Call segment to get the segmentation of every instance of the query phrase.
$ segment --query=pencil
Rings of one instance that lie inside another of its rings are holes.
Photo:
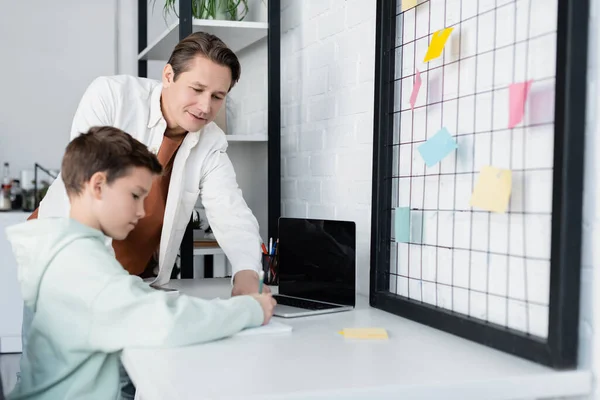
[[[258,293],[261,294],[262,294],[263,285],[264,275],[264,271],[261,270],[259,273],[259,288]]]

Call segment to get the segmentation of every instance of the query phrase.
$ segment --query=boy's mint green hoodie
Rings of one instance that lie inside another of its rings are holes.
[[[207,301],[182,295],[177,297],[154,289],[138,277],[129,275],[108,250],[103,233],[67,218],[48,218],[30,221],[7,228],[7,235],[18,263],[18,275],[25,304],[34,311],[25,354],[21,362],[21,379],[7,399],[116,399],[118,395],[120,353],[123,348],[184,346],[229,336],[247,327],[259,326],[264,319],[261,305],[251,296],[241,296],[226,300]]]

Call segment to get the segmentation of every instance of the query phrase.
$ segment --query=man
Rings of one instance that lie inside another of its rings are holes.
[[[183,39],[174,49],[162,73],[162,82],[130,76],[99,77],[90,84],[83,96],[74,117],[70,136],[71,140],[94,126],[112,126],[129,133],[156,154],[164,170],[163,175],[154,181],[150,192],[144,203],[146,215],[125,240],[107,240],[107,246],[113,249],[117,259],[129,273],[149,278],[155,286],[165,285],[169,280],[183,236],[198,197],[200,197],[214,235],[232,265],[232,296],[258,293],[258,271],[262,268],[261,255],[261,240],[256,219],[242,197],[232,165],[226,153],[227,142],[223,132],[213,121],[230,90],[240,78],[241,68],[236,56],[218,37],[198,31]],[[39,207],[30,218],[64,217],[69,215],[69,202],[61,175],[50,186]],[[29,326],[32,318],[31,311],[25,307],[23,321],[23,347],[25,348]],[[131,385],[125,380],[123,396],[131,395]],[[157,259],[158,269],[152,267],[152,259]],[[264,285],[264,292],[269,293],[270,289]]]
[[[249,294],[258,292],[258,272],[261,267],[261,242],[257,221],[243,199],[235,178],[234,170],[226,153],[227,143],[222,130],[212,122],[223,104],[226,96],[239,79],[241,68],[236,55],[217,37],[198,31],[182,40],[175,48],[162,74],[162,83],[147,79],[128,76],[100,77],[93,81],[84,94],[74,118],[71,133],[71,140],[93,126],[110,125],[130,133],[157,155],[166,172],[161,179],[157,179],[145,203],[147,214],[125,241],[112,241],[116,258],[132,275],[153,276],[153,270],[147,267],[158,253],[158,273],[153,281],[153,285],[162,285],[168,282],[184,232],[199,195],[215,237],[232,264],[233,285],[232,295]],[[30,218],[68,215],[69,204],[62,180],[60,176],[50,187],[39,208]]]

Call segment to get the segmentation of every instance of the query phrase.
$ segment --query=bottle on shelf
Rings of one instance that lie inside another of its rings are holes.
[[[10,184],[10,170],[9,163],[7,162],[4,163],[3,172],[3,184],[6,185]]]
[[[20,182],[20,180],[16,179],[15,178],[12,182],[11,191],[11,209],[14,210],[21,210],[23,205],[23,196],[21,187]]]
[[[3,174],[1,190],[0,203],[0,211],[8,211],[12,209],[11,198],[11,183],[9,163],[5,161],[3,168]]]

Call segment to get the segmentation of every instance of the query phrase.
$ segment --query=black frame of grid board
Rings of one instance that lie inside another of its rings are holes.
[[[393,136],[395,51],[397,0],[377,0],[373,172],[370,287],[370,305],[377,308],[526,359],[558,369],[571,369],[577,366],[579,310],[584,151],[589,4],[589,0],[558,0],[556,75],[554,132],[554,153],[549,313],[548,336],[546,340],[518,331],[394,294],[389,291],[391,238]]]
[[[267,36],[267,57],[268,79],[267,102],[268,106],[267,149],[268,164],[267,171],[267,183],[268,187],[267,202],[268,237],[278,237],[278,220],[281,214],[281,193],[280,172],[281,168],[280,133],[281,126],[280,96],[280,0],[269,0],[267,4],[267,15],[269,26]],[[192,215],[185,231],[180,248],[180,255],[181,279],[187,279],[194,278],[193,268],[194,254]],[[192,0],[178,0],[179,6],[178,14],[179,20],[178,33],[179,41],[191,34],[193,30]],[[142,52],[147,46],[148,19],[148,0],[138,0],[138,53]],[[138,76],[147,78],[147,60],[138,60]],[[204,278],[213,278],[212,261],[205,264]]]

